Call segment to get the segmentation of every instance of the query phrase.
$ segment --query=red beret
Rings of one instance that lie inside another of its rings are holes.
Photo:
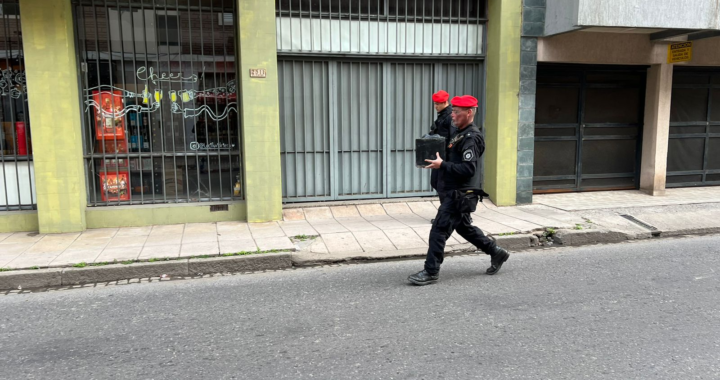
[[[436,93],[432,95],[432,98],[433,102],[438,103],[442,103],[447,102],[449,98],[449,94],[445,91],[441,90]]]
[[[451,104],[456,107],[469,108],[479,107],[478,106],[478,101],[475,97],[468,95],[463,95],[461,96],[457,96],[455,97],[451,100]]]

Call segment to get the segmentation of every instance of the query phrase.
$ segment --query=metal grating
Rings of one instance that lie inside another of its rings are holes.
[[[0,149],[0,211],[36,209],[36,199],[31,137],[31,126],[29,119],[27,95],[19,5],[16,0],[0,0],[0,72]]]
[[[242,199],[239,107],[236,89],[236,0],[170,0],[164,1],[74,0],[84,108],[83,125],[89,206],[95,206],[224,201]]]

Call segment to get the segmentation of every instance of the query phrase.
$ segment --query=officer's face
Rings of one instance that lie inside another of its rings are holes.
[[[463,128],[468,125],[473,121],[474,115],[473,109],[467,108],[454,107],[452,111],[452,115],[451,116],[454,124],[459,128]]]
[[[450,102],[437,103],[439,102],[434,102],[434,107],[437,113],[443,110],[448,107],[449,103]]]

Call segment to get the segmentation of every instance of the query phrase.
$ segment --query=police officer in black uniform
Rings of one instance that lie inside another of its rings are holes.
[[[429,247],[424,270],[410,276],[407,280],[416,285],[426,285],[434,283],[439,279],[439,270],[444,258],[444,249],[447,240],[454,231],[491,257],[491,265],[485,273],[492,275],[497,273],[510,256],[506,250],[498,246],[479,229],[471,224],[470,214],[475,211],[478,203],[486,194],[482,190],[479,160],[485,149],[484,140],[480,130],[474,123],[474,117],[477,111],[478,103],[477,99],[468,95],[452,98],[452,119],[458,130],[450,140],[447,146],[447,161],[443,160],[438,153],[436,160],[425,160],[430,164],[425,168],[436,169],[438,173],[438,189],[441,203],[429,236]]]
[[[432,126],[429,134],[434,135],[436,134],[445,137],[446,141],[446,147],[451,138],[455,133],[457,129],[453,126],[451,117],[452,107],[449,103],[449,95],[445,90],[441,90],[431,96],[437,113],[437,117]],[[437,191],[438,172],[437,170],[433,170],[431,174],[431,187]]]
[[[437,117],[432,126],[429,135],[439,135],[445,137],[447,147],[452,136],[456,133],[457,129],[453,124],[451,115],[452,113],[452,107],[449,102],[449,95],[445,90],[441,90],[432,95],[434,106],[437,113]],[[437,191],[438,175],[438,170],[432,170],[431,175],[431,187]]]

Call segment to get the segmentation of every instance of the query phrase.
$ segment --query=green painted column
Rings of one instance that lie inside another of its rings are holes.
[[[71,0],[20,0],[20,5],[28,95],[29,119],[31,125],[37,194],[38,224],[41,233],[55,233],[81,231],[86,228],[85,212],[87,203],[86,186],[83,163],[83,152],[81,132],[81,107],[78,94],[78,82]]]
[[[500,206],[516,204],[518,116],[520,81],[520,60],[522,20],[522,0],[489,0],[486,97],[486,141],[484,190],[490,194],[493,201]]]
[[[279,106],[276,39],[275,2],[264,0],[238,0],[240,66],[239,71],[240,94],[242,107],[242,123],[245,170],[245,190],[248,222],[260,222],[282,219],[282,187],[281,180]],[[266,78],[250,78],[250,69],[265,69]]]

